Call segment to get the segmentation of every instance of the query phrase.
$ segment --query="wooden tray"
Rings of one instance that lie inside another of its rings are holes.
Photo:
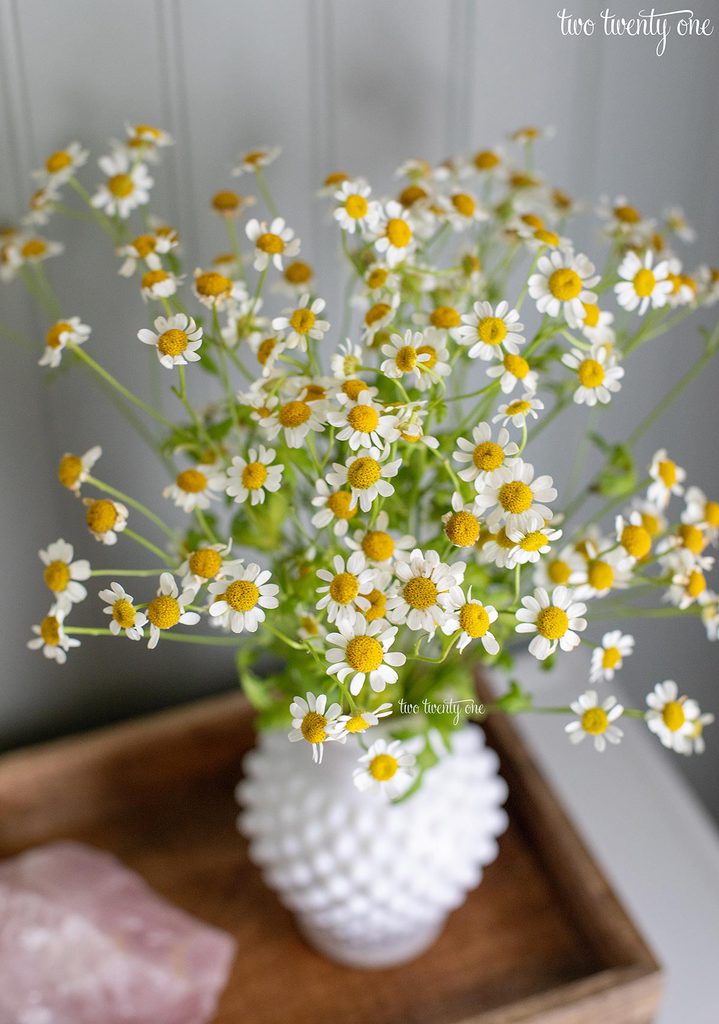
[[[333,965],[310,950],[297,935],[291,917],[264,886],[234,826],[236,811],[233,796],[242,754],[253,742],[251,714],[239,694],[214,698],[93,733],[6,755],[0,762],[0,857],[57,837],[71,837],[111,850],[172,902],[237,936],[239,951],[215,1024],[376,1024],[643,1024],[652,1020],[660,994],[660,973],[654,958],[570,824],[509,720],[496,716],[485,725],[490,744],[498,751],[510,790],[510,827],[500,842],[500,854],[466,904],[452,915],[445,931],[433,949],[409,966],[378,972],[361,972]]]

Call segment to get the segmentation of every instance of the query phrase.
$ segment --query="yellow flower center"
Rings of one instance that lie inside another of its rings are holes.
[[[43,576],[45,583],[50,590],[56,593],[64,591],[71,578],[69,566],[64,561],[56,560],[47,565],[44,571]]]
[[[431,607],[435,604],[438,596],[438,589],[435,583],[431,580],[421,576],[417,576],[408,580],[403,589],[403,596],[406,602],[412,607],[421,610]]]
[[[389,533],[382,531],[374,530],[366,533],[362,540],[361,544],[363,552],[370,560],[380,562],[385,561],[391,558],[394,552],[394,541]]]
[[[557,606],[551,605],[539,611],[536,622],[538,631],[541,635],[550,640],[556,640],[564,636],[569,627],[569,620],[565,611]]]
[[[360,635],[353,638],[346,645],[345,656],[348,664],[355,670],[359,672],[370,673],[379,668],[383,660],[384,652],[381,643],[373,636]]]
[[[285,246],[285,242],[278,234],[267,232],[259,235],[256,241],[256,247],[266,253],[272,255],[281,254],[284,250]]]
[[[47,244],[41,239],[31,239],[23,245],[21,252],[22,256],[28,259],[36,258],[44,255],[47,250]]]
[[[152,625],[160,629],[169,629],[173,627],[178,623],[181,616],[181,609],[177,600],[173,597],[169,595],[160,594],[153,599],[149,604],[147,610],[148,618]]]
[[[472,217],[476,209],[476,202],[471,196],[465,193],[456,193],[451,196],[452,204],[456,211],[463,216],[468,217]]]
[[[60,622],[55,616],[49,615],[44,618],[40,624],[40,634],[45,644],[49,646],[57,646],[60,642]]]
[[[367,384],[363,381],[359,379],[348,379],[342,385],[342,392],[349,397],[352,401],[356,401],[360,393],[367,388]]]
[[[301,619],[301,626],[308,635],[315,636],[319,636],[319,629],[317,621],[312,616],[306,616]]]
[[[641,298],[650,296],[656,284],[656,279],[654,273],[650,270],[646,268],[641,268],[636,274],[633,279],[634,289],[637,295]]]
[[[489,629],[490,623],[488,614],[483,606],[478,603],[468,603],[463,606],[459,613],[459,622],[461,629],[474,639],[479,638],[485,635]]]
[[[678,731],[684,724],[686,720],[686,716],[681,701],[669,701],[662,710],[662,719],[667,728],[672,732]]]
[[[614,581],[614,569],[606,562],[598,560],[591,563],[588,568],[588,582],[596,591],[602,591],[610,589]]]
[[[160,352],[164,355],[168,355],[174,357],[181,355],[186,349],[188,344],[188,338],[186,332],[178,329],[169,329],[161,334],[158,339],[157,346]]]
[[[461,267],[464,274],[468,277],[481,272],[481,262],[477,256],[471,253],[463,255],[461,262]]]
[[[430,345],[422,345],[417,350],[417,357],[424,355],[429,357],[418,365],[421,370],[429,370],[433,369],[437,362],[437,354],[435,348]]]
[[[386,236],[393,247],[399,249],[404,248],[409,245],[412,238],[412,231],[406,221],[400,218],[390,218],[386,226]]]
[[[391,755],[385,753],[381,753],[373,757],[369,765],[369,769],[370,773],[375,780],[381,782],[389,781],[396,773],[399,767],[397,759]]]
[[[365,433],[369,433],[377,428],[379,421],[379,416],[376,410],[370,406],[366,405],[357,405],[350,410],[347,417],[348,422],[355,430]]]
[[[531,507],[533,499],[533,493],[530,487],[526,484],[520,481],[512,481],[502,485],[499,491],[499,502],[505,510],[511,514],[520,514],[527,511]]]
[[[622,657],[620,650],[614,646],[605,649],[602,658],[602,667],[606,669],[613,669],[618,666],[621,661]]]
[[[256,490],[261,488],[267,477],[267,468],[262,462],[253,462],[246,465],[242,472],[242,483],[245,488],[249,490]]]
[[[117,198],[124,198],[128,196],[132,193],[134,186],[133,180],[130,175],[122,173],[123,174],[116,174],[108,179],[107,186],[110,192]]]
[[[54,349],[61,347],[62,342],[61,334],[72,332],[73,328],[68,322],[60,321],[52,326],[47,333],[46,338],[46,343],[49,348]]]
[[[130,629],[134,624],[136,612],[134,606],[126,599],[121,599],[113,603],[112,610],[112,614],[113,618],[122,629]]]
[[[269,337],[262,340],[259,345],[257,351],[257,359],[260,365],[264,366],[272,353],[276,346],[275,338]]]
[[[562,560],[557,559],[549,563],[547,569],[548,575],[551,581],[558,585],[566,584],[570,578],[571,572],[570,566]]]
[[[537,185],[537,179],[532,175],[522,172],[515,172],[510,177],[510,183],[512,187],[516,189],[529,188],[533,187]]]
[[[504,452],[501,446],[494,442],[489,441],[478,444],[475,448],[472,455],[474,466],[479,470],[485,472],[491,472],[501,467],[504,461]]]
[[[527,552],[536,552],[548,544],[548,538],[542,531],[533,531],[524,536],[520,542],[520,548]]]
[[[480,530],[480,524],[477,518],[469,512],[461,510],[450,515],[444,526],[445,533],[450,542],[459,547],[471,547],[478,541]]]
[[[374,459],[370,457],[360,457],[353,462],[348,468],[348,481],[353,488],[360,489],[366,489],[372,486],[380,479],[381,473],[381,469],[379,463]]]
[[[661,522],[657,516],[647,512],[642,512],[641,517],[643,526],[652,537],[658,535],[661,529]]]
[[[313,277],[313,271],[311,266],[305,262],[300,260],[296,260],[286,266],[283,275],[288,282],[295,285],[307,283]]]
[[[415,368],[417,360],[417,350],[411,346],[403,346],[397,352],[395,360],[398,369],[403,373],[410,372]]]
[[[577,297],[582,290],[582,282],[580,277],[573,269],[564,267],[556,270],[551,274],[548,283],[549,290],[553,296],[562,302],[567,302]]]
[[[598,305],[591,303],[582,303],[585,312],[584,325],[587,327],[593,328],[598,324],[600,312]]]
[[[370,608],[364,611],[365,619],[369,622],[384,618],[386,610],[386,595],[374,587],[371,592],[365,596],[370,603]]]
[[[141,289],[150,290],[159,284],[169,279],[169,275],[167,272],[158,269],[149,271],[144,274],[141,281]]]
[[[504,355],[503,362],[504,368],[515,377],[520,380],[524,379],[529,372],[529,364],[523,357],[515,354],[508,353]]]
[[[530,212],[522,215],[521,218],[522,222],[528,226],[538,230],[544,227],[544,222],[542,218],[536,214]]]
[[[713,528],[719,527],[719,502],[709,500],[705,506],[704,515],[707,525]]]
[[[391,307],[388,303],[375,303],[365,314],[365,322],[367,326],[371,326],[386,317],[391,311]]]
[[[676,483],[677,477],[677,471],[676,464],[670,460],[663,460],[658,463],[657,470],[659,476],[667,489],[671,488]]]
[[[500,345],[507,335],[507,327],[502,319],[494,316],[489,316],[480,319],[477,329],[477,333],[482,342],[491,346],[496,346]]]
[[[48,173],[53,174],[65,169],[72,164],[72,158],[68,152],[60,150],[53,153],[47,158],[45,165]]]
[[[614,208],[614,215],[617,220],[623,223],[632,224],[636,224],[641,220],[641,216],[635,208],[629,205],[619,205]]]
[[[693,570],[689,575],[686,586],[686,591],[688,596],[694,599],[698,598],[706,590],[706,581],[702,572],[698,570]]]
[[[83,467],[81,459],[77,456],[72,454],[65,454],[61,459],[58,468],[58,478],[62,485],[69,489],[73,489],[79,480],[83,471]]]
[[[473,159],[475,166],[478,170],[490,170],[497,166],[500,162],[499,156],[494,152],[490,150],[483,150],[476,153]]]
[[[176,485],[182,490],[188,493],[200,493],[206,489],[208,482],[206,475],[202,471],[192,468],[179,472],[176,478]]]
[[[427,197],[427,191],[417,184],[411,184],[403,189],[398,198],[399,203],[406,208],[410,208],[419,201]]]
[[[290,318],[290,325],[294,331],[300,334],[306,334],[311,330],[315,323],[316,317],[314,313],[311,309],[303,308],[299,308],[294,311]]]
[[[199,549],[191,554],[189,561],[189,568],[191,573],[206,579],[214,578],[221,568],[222,560],[220,553],[212,549]]]
[[[345,172],[339,171],[334,172],[330,172],[325,178],[323,183],[326,188],[334,185],[341,185],[343,182],[348,180],[348,176]]]
[[[643,559],[649,552],[651,548],[651,536],[648,530],[643,526],[628,524],[623,528],[621,536],[621,544],[630,555],[637,559]]]
[[[583,714],[581,720],[582,727],[587,734],[594,735],[603,734],[609,726],[609,720],[606,712],[603,708],[595,707],[586,710]]]
[[[144,258],[155,251],[157,242],[154,236],[147,234],[143,234],[135,238],[131,244],[136,253],[139,257]]]
[[[303,737],[308,743],[315,744],[321,743],[328,737],[325,728],[327,724],[327,719],[322,715],[316,712],[308,712],[303,718],[301,725],[301,732]]]
[[[429,319],[432,326],[441,329],[448,329],[456,327],[461,324],[461,318],[457,310],[449,306],[437,306],[430,314]]]
[[[365,281],[369,288],[374,289],[383,287],[386,282],[388,275],[388,271],[382,267],[375,267],[366,276]]]
[[[701,554],[707,543],[703,533],[699,528],[692,524],[681,524],[678,528],[678,534],[684,547],[695,554]]]
[[[345,210],[349,217],[353,219],[358,220],[366,216],[368,209],[368,204],[366,198],[358,194],[350,194],[345,201]]]
[[[158,140],[162,134],[160,130],[148,124],[138,124],[134,126],[134,131],[136,136],[149,136],[154,140]]]
[[[560,239],[556,232],[543,228],[539,228],[534,233],[534,238],[538,241],[546,245],[555,246],[559,244]]]
[[[199,295],[210,298],[218,298],[224,295],[230,294],[232,287],[232,281],[224,275],[215,271],[208,271],[198,275],[195,280],[195,289]]]
[[[488,539],[493,540],[502,550],[510,550],[516,546],[515,542],[509,538],[504,527],[503,527],[495,534],[490,534]]]
[[[579,366],[577,371],[580,382],[585,388],[597,388],[603,383],[605,376],[605,371],[601,364],[596,360],[591,358],[587,358],[582,361]]]
[[[359,592],[359,583],[356,576],[348,572],[342,572],[334,576],[330,584],[329,591],[331,598],[339,604],[344,605],[350,604],[357,596]]]
[[[369,727],[369,725],[361,713],[359,713],[352,716],[345,724],[345,731],[349,733],[356,734],[366,731]]]
[[[92,502],[87,508],[86,517],[87,524],[90,530],[94,533],[102,534],[112,530],[116,523],[118,518],[118,512],[113,502],[108,499],[100,499]]]
[[[236,580],[229,584],[223,598],[233,610],[239,612],[246,612],[252,609],[257,605],[260,595],[259,589],[254,582],[247,580]]]
[[[299,426],[308,421],[311,415],[311,411],[308,404],[302,401],[291,401],[281,407],[279,413],[279,421],[282,426],[286,428],[291,428]]]
[[[531,406],[528,401],[520,399],[509,403],[506,407],[506,415],[513,416],[519,414],[526,415],[531,410]]]
[[[356,504],[351,504],[352,498],[351,493],[346,491],[339,491],[330,495],[327,499],[327,504],[336,519],[343,520],[349,520],[356,514],[357,508]]]
[[[236,192],[229,190],[224,190],[216,193],[212,199],[212,205],[215,210],[220,213],[233,213],[240,207],[240,197]]]

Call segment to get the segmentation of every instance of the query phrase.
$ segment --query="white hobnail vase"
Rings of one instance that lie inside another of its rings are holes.
[[[329,958],[357,968],[386,968],[415,958],[435,941],[449,912],[463,903],[468,892],[480,883],[483,867],[496,858],[498,837],[506,826],[506,784],[498,773],[498,759],[478,725],[468,725],[452,735],[451,751],[436,743],[440,761],[425,773],[420,789],[394,805],[375,792],[359,792],[351,778],[362,751],[356,735],[344,743],[326,743],[322,765],[315,765],[305,744],[289,744],[285,732],[262,732],[256,747],[244,757],[244,779],[236,789],[242,810],[237,825],[249,842],[250,858],[262,869],[266,883],[295,914],[300,930],[310,944]]]

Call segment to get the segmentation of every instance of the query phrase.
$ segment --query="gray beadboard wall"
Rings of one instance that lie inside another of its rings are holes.
[[[157,176],[157,210],[178,224],[196,265],[226,247],[222,225],[208,213],[208,196],[232,182],[229,171],[238,152],[260,143],[282,143],[285,157],[271,170],[275,194],[317,269],[331,320],[341,295],[335,245],[313,196],[326,171],[341,168],[390,187],[393,168],[409,154],[437,158],[491,144],[524,123],[556,126],[556,138],[538,152],[547,174],[574,195],[625,194],[650,215],[677,202],[701,231],[691,261],[719,260],[719,116],[719,32],[707,39],[670,38],[665,55],[657,58],[651,39],[562,38],[553,0],[126,0],[0,0],[0,219],[10,221],[26,206],[31,172],[48,152],[77,137],[98,155],[128,120],[161,124],[178,139]],[[62,670],[25,649],[30,627],[47,605],[36,549],[61,535],[95,559],[144,562],[136,551],[90,548],[75,501],[55,483],[56,460],[63,451],[103,445],[102,477],[159,505],[164,476],[103,393],[76,367],[53,379],[36,367],[37,353],[3,340],[0,460],[2,485],[0,738],[6,746],[118,718],[233,686],[233,667],[226,654],[162,645],[154,653],[134,644],[85,643]],[[117,260],[90,227],[74,219],[61,226],[70,255],[48,268],[68,308],[93,326],[93,344],[111,371],[128,380],[128,352],[148,398],[154,385],[133,339],[146,314],[132,284],[117,276]],[[638,654],[627,663],[622,679],[636,702],[655,681],[675,676],[709,708],[719,709],[719,645],[708,646],[696,621],[637,623]],[[643,457],[664,443],[705,490],[719,495],[717,444],[718,369],[714,365],[642,443]],[[693,324],[641,353],[604,422],[612,438],[621,439],[658,401],[699,349]],[[718,814],[719,726],[703,759],[674,759]],[[40,339],[45,326],[16,286],[0,286],[1,320]],[[564,480],[571,433],[558,426],[545,432],[532,460]],[[568,11],[597,19],[605,0],[569,0]],[[718,15],[712,0],[696,0],[697,16]],[[611,4],[617,14],[637,14],[634,0]]]

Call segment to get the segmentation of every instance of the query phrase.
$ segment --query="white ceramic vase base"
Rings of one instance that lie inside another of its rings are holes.
[[[348,966],[377,969],[409,961],[428,949],[441,930],[448,915],[481,880],[482,868],[497,856],[497,836],[506,828],[506,785],[499,775],[497,754],[486,746],[481,728],[471,724],[453,735],[451,752],[441,749],[440,761],[426,773],[418,791],[404,801],[394,805],[375,792],[359,792],[351,778],[362,750],[355,736],[344,744],[326,743],[323,765],[314,765],[307,744],[290,744],[284,732],[261,733],[257,747],[244,758],[245,777],[236,790],[243,810],[237,824],[250,843],[250,858],[262,868],[265,881],[295,914],[305,938],[324,955]],[[374,728],[373,739],[383,732]]]

